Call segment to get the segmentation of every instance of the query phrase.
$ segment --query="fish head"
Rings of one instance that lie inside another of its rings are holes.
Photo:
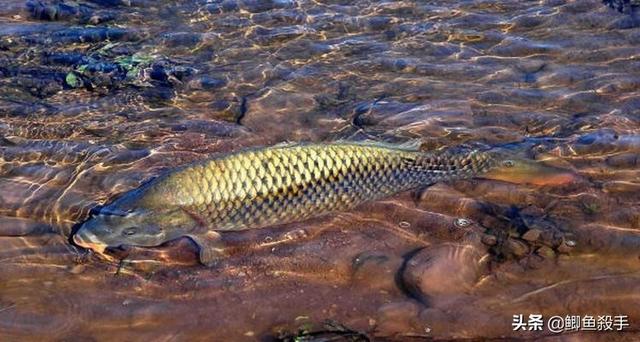
[[[520,184],[530,184],[543,186],[546,185],[561,185],[574,183],[580,180],[580,176],[571,170],[550,165],[542,161],[529,159],[514,155],[501,153],[496,157],[496,161],[493,166],[486,172],[478,176],[481,178],[497,180]]]
[[[151,210],[141,208],[127,211],[108,209],[102,210],[83,223],[73,237],[73,241],[79,246],[92,249],[101,254],[109,247],[117,247],[123,245],[150,247],[157,246],[186,234],[195,226],[195,220],[180,208],[170,208]]]

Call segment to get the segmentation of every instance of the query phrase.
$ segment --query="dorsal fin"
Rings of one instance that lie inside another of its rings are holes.
[[[422,139],[414,139],[401,143],[392,143],[379,141],[371,139],[364,140],[358,141],[344,140],[340,139],[342,140],[337,140],[331,143],[334,144],[351,144],[365,146],[376,147],[389,148],[403,150],[407,151],[414,152],[420,151],[420,147],[422,144]]]
[[[270,147],[273,148],[279,148],[290,147],[300,145],[303,143],[292,141],[284,141],[275,144]]]

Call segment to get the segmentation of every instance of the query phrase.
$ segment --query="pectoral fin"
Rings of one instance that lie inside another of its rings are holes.
[[[430,185],[424,185],[414,189],[410,192],[411,197],[415,206],[417,207],[420,203],[424,194],[432,184],[428,184]]]
[[[214,265],[218,260],[226,255],[224,251],[224,244],[221,238],[219,233],[213,232],[211,231],[206,233],[195,235],[189,235],[188,237],[194,241],[198,245],[199,249],[199,259],[202,264],[209,267]]]

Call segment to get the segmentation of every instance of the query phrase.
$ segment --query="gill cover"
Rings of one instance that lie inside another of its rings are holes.
[[[174,207],[160,210],[137,209],[125,212],[119,209],[108,208],[101,211],[82,224],[72,239],[81,247],[90,248],[102,254],[107,247],[116,247],[122,245],[130,245],[150,247],[156,246],[186,234],[194,229],[196,223],[190,216],[179,208]]]

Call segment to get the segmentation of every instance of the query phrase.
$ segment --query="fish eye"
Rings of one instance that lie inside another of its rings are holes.
[[[509,168],[515,166],[515,162],[512,160],[505,160],[503,163],[504,166]]]
[[[138,229],[136,228],[138,227],[130,227],[125,229],[124,229],[122,233],[123,235],[130,236],[136,234]]]

